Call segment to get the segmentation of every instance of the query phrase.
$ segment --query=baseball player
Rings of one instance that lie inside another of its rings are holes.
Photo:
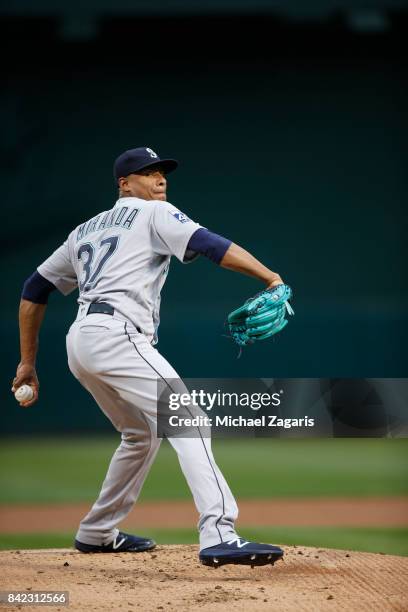
[[[114,177],[119,190],[119,198],[112,208],[98,214],[76,227],[64,242],[24,283],[19,313],[21,356],[12,391],[27,383],[33,390],[33,399],[20,402],[22,406],[30,406],[38,400],[39,384],[35,367],[39,332],[50,292],[57,289],[65,295],[79,288],[78,313],[67,335],[68,364],[72,373],[89,392],[121,435],[121,442],[113,456],[98,499],[81,522],[75,540],[75,547],[81,552],[135,552],[151,550],[156,546],[152,539],[123,533],[117,527],[132,509],[162,441],[157,438],[157,382],[179,379],[178,374],[155,347],[159,322],[160,293],[168,273],[171,255],[185,263],[191,262],[201,254],[222,267],[253,276],[270,287],[282,284],[282,279],[239,246],[199,225],[166,200],[167,175],[179,165],[175,159],[162,159],[151,148],[139,147],[122,153],[114,162]],[[277,546],[248,542],[237,535],[234,525],[238,512],[236,502],[212,454],[211,441],[199,432],[197,438],[170,438],[169,442],[175,450],[199,514],[200,561],[215,567],[225,563],[264,565],[282,557],[283,551]]]

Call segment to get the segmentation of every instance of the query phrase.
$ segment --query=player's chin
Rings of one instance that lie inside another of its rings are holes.
[[[165,201],[166,201],[166,193],[158,193],[160,194],[156,194],[155,197],[156,200]]]

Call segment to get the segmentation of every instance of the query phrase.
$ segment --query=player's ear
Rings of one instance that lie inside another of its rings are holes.
[[[118,187],[120,192],[126,192],[130,191],[128,179],[127,177],[120,177],[118,180]]]

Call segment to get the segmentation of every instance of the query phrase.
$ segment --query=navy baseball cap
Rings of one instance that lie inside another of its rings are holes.
[[[125,177],[132,173],[137,172],[150,166],[158,165],[160,164],[163,168],[166,174],[176,169],[178,165],[178,161],[171,159],[161,159],[158,154],[150,148],[146,147],[140,147],[125,151],[114,161],[114,177],[117,182],[120,177]]]

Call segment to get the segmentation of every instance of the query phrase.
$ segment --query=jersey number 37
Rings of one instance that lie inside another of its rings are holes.
[[[113,236],[102,240],[96,248],[90,243],[82,244],[78,250],[78,259],[82,261],[83,265],[83,274],[79,284],[80,291],[88,291],[95,286],[95,284],[109,258],[113,255],[117,248],[119,240],[119,236]]]

